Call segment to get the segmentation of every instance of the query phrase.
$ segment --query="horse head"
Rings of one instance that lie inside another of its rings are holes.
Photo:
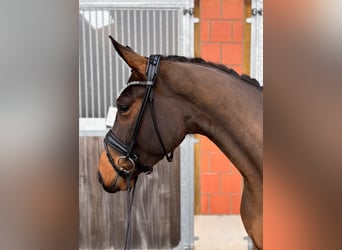
[[[185,109],[182,103],[170,90],[166,83],[172,81],[171,63],[160,61],[160,57],[148,58],[141,56],[128,47],[123,46],[110,37],[114,48],[131,69],[131,73],[126,87],[120,94],[116,101],[117,111],[115,121],[113,126],[104,139],[105,149],[101,155],[98,171],[99,175],[99,180],[103,187],[108,192],[114,192],[127,190],[135,184],[140,173],[145,172],[150,173],[154,165],[166,156],[168,160],[172,160],[172,152],[180,143],[183,140],[186,133],[184,112],[180,112]],[[154,72],[152,77],[148,71]]]

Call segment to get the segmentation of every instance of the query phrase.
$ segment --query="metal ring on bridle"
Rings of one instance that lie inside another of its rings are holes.
[[[118,159],[118,166],[120,170],[121,171],[127,174],[131,174],[135,168],[135,164],[134,160],[129,157],[125,156],[120,156]],[[129,160],[132,164],[132,168],[128,169],[124,169],[123,167],[120,167],[120,161],[124,159],[127,160]]]

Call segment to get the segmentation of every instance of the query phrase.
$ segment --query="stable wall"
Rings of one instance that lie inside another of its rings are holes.
[[[244,37],[246,31],[245,24],[245,0],[199,0],[199,34],[198,55],[204,59],[216,63],[223,64],[241,74],[247,63],[246,59],[246,53],[250,53],[246,49]],[[197,147],[197,178],[199,182],[198,188],[196,188],[197,196],[196,213],[201,214],[240,214],[240,203],[243,184],[241,175],[233,165],[213,143],[204,136],[198,136],[199,144]]]

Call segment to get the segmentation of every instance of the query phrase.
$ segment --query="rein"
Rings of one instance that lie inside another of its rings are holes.
[[[162,139],[155,114],[154,109],[154,102],[153,87],[157,77],[161,56],[159,55],[151,55],[148,60],[146,72],[147,81],[136,81],[127,83],[126,88],[133,85],[142,86],[146,86],[145,92],[141,108],[130,141],[127,145],[123,142],[109,130],[104,139],[104,147],[108,158],[112,166],[117,173],[117,176],[114,182],[110,188],[115,187],[119,176],[126,180],[127,186],[127,201],[128,215],[125,240],[125,250],[130,248],[130,237],[131,213],[136,185],[131,188],[130,183],[134,174],[137,172],[143,172],[149,175],[153,170],[153,168],[142,164],[139,160],[139,156],[134,151],[134,147],[136,143],[137,137],[145,111],[147,104],[150,104],[150,108],[153,126],[166,159],[170,162],[173,160],[173,150],[169,155],[168,153]],[[109,146],[123,155],[119,158],[117,167],[109,151]],[[127,160],[132,163],[132,167],[129,169],[122,168],[119,164],[121,160]],[[136,178],[136,182],[137,184],[137,177]]]

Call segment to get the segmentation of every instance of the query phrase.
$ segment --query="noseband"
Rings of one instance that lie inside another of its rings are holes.
[[[130,142],[126,144],[120,140],[117,136],[115,136],[111,130],[107,133],[104,139],[104,147],[106,151],[108,159],[115,170],[117,174],[126,179],[128,175],[131,176],[135,171],[144,172],[147,174],[151,173],[153,169],[152,167],[146,166],[140,163],[139,156],[135,153],[133,149],[136,143],[138,132],[141,125],[142,119],[144,115],[147,104],[150,104],[151,115],[154,128],[162,149],[165,156],[170,163],[173,159],[173,150],[169,155],[161,137],[157,123],[153,105],[153,87],[157,77],[161,56],[159,55],[151,55],[148,60],[146,72],[147,81],[136,81],[127,83],[126,88],[133,85],[145,86],[146,88],[141,108],[136,122]],[[123,156],[119,158],[119,163],[121,159],[126,159],[132,163],[132,169],[125,169],[122,167],[116,165],[109,151],[109,146],[114,149],[123,155]]]

